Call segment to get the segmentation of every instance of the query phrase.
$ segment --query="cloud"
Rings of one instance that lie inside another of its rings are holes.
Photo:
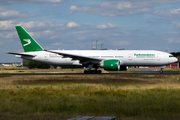
[[[180,9],[173,9],[167,10],[161,9],[163,10],[153,12],[154,14],[159,16],[166,17],[180,17]]]
[[[131,3],[129,2],[117,2],[116,4],[109,2],[103,2],[103,3],[99,5],[102,7],[110,8],[122,10],[123,9],[129,9],[133,7]]]
[[[68,29],[69,28],[73,28],[81,26],[80,25],[74,22],[71,22],[67,24]]]
[[[14,24],[16,24],[12,21],[0,21],[0,30],[9,30],[14,28]]]
[[[59,24],[49,21],[32,21],[28,22],[27,23],[25,22],[21,22],[18,24],[17,25],[23,26],[27,28],[47,28],[56,27],[60,27],[65,26],[63,24]]]
[[[7,4],[5,5],[10,4],[37,4],[50,3],[56,4],[61,3],[65,1],[68,1],[66,0],[1,0],[1,4]]]
[[[177,27],[180,28],[180,23],[179,24],[178,22]]]
[[[56,42],[51,44],[54,46],[61,45],[63,43],[61,42]]]
[[[177,29],[175,30],[180,31],[180,23],[178,22],[174,23],[173,26]]]
[[[72,5],[69,9],[71,14],[73,14],[75,12],[85,12],[91,14],[102,16],[111,16],[109,17],[119,16],[135,14],[141,14],[148,13],[152,14],[153,12],[152,7],[154,7],[160,5],[169,4],[179,2],[179,0],[170,0],[172,1],[166,0],[159,0],[161,1],[153,0],[146,1],[144,0],[135,0],[137,1],[131,0],[120,0],[122,1],[116,0],[110,0],[112,1],[110,2],[103,2],[99,4],[95,4],[90,6],[85,6],[87,7],[82,6]]]
[[[13,21],[0,21],[0,30],[13,30],[15,26],[22,26],[27,29],[34,29],[39,30],[37,29],[41,30],[45,28],[51,28],[56,27],[56,28],[64,26],[63,24],[60,24],[49,21],[36,21],[22,22],[18,23]],[[50,31],[46,31],[47,33]]]
[[[117,26],[117,24],[113,24],[109,23],[106,25],[97,25],[96,28],[101,29],[114,28],[118,27]]]
[[[90,14],[93,14],[103,16],[112,16],[110,17],[116,16],[120,16],[128,14],[138,14],[147,12],[151,11],[149,9],[145,7],[140,5],[136,5],[135,3],[127,2],[104,2],[98,5],[93,5],[88,7],[84,7],[76,6],[74,5],[70,7],[70,10],[69,8],[71,14],[75,12],[75,11],[86,12]]]
[[[83,31],[79,31],[77,32],[73,32],[73,34],[82,34],[86,32]]]
[[[126,46],[130,44],[128,41],[116,41],[112,43],[114,44],[112,45],[117,46]]]
[[[72,15],[73,11],[74,11],[78,10],[77,6],[74,5],[69,8],[69,10],[72,12],[70,12]]]
[[[3,45],[4,43],[5,42],[0,42],[0,45]],[[1,35],[0,34],[0,36],[1,36]]]
[[[33,17],[33,15],[31,15],[17,11],[13,10],[8,10],[1,7],[0,8],[0,20],[14,19],[21,18],[26,18]]]

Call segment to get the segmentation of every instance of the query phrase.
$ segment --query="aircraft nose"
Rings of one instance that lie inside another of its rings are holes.
[[[173,63],[178,62],[178,59],[172,55],[170,53],[169,58],[169,64]]]
[[[175,56],[175,62],[178,62],[178,60]]]
[[[179,60],[175,57],[172,57],[174,58],[170,61],[173,63],[177,62]]]

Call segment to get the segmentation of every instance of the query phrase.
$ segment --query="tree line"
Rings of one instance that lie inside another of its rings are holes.
[[[36,68],[43,69],[48,69],[52,66],[44,63],[42,63],[33,61],[29,60],[29,61],[23,63],[24,66],[29,68],[30,69]]]

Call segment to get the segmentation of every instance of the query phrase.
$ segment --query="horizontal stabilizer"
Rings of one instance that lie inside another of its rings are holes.
[[[30,57],[35,57],[35,55],[32,55],[24,53],[17,53],[9,52],[6,54],[8,54],[21,55],[21,56]]]

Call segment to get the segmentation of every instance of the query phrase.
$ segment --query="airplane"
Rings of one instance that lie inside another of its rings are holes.
[[[0,64],[3,66],[14,66],[11,64]]]
[[[52,65],[63,66],[82,66],[86,68],[88,68],[83,72],[86,73],[99,73],[99,75],[102,71],[97,69],[100,68],[104,68],[104,70],[115,71],[127,70],[128,66],[161,66],[160,74],[161,73],[163,73],[163,66],[173,63],[178,61],[176,57],[175,57],[171,54],[165,52],[154,50],[47,50],[40,46],[40,45],[25,29],[21,26],[15,26],[16,30],[18,34],[24,50],[24,52],[18,53],[12,52],[8,52],[8,54],[12,54],[16,56],[17,57],[25,59],[44,63]]]

